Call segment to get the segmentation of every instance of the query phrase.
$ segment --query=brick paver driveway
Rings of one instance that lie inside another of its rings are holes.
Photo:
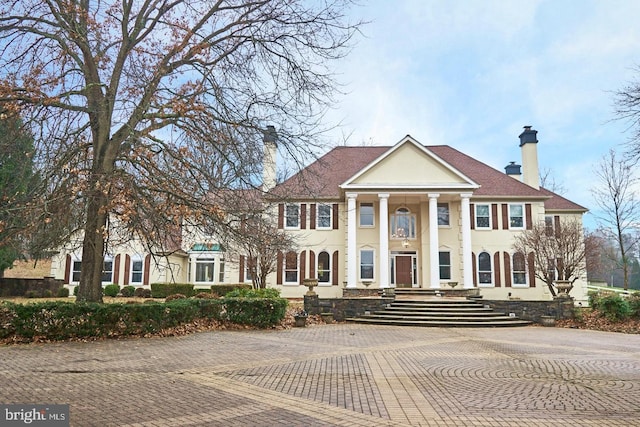
[[[0,347],[0,403],[70,403],[71,425],[94,426],[371,426],[640,426],[640,336],[554,328],[531,327],[500,329],[448,329],[337,324],[271,331],[216,331],[181,337],[75,343],[39,344]]]

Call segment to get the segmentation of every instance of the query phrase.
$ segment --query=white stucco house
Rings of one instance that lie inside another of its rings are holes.
[[[269,286],[279,288],[284,297],[301,297],[308,289],[302,285],[303,278],[318,278],[316,291],[320,297],[341,297],[345,288],[380,288],[395,287],[434,288],[448,287],[450,282],[457,282],[459,288],[478,288],[481,295],[489,299],[518,298],[528,300],[551,299],[547,286],[536,279],[525,254],[513,253],[513,238],[539,221],[556,224],[564,217],[582,218],[586,208],[541,187],[539,182],[537,131],[527,126],[519,136],[522,166],[512,163],[501,172],[449,146],[443,145],[427,146],[408,135],[392,146],[336,147],[284,182],[275,186],[276,142],[272,134],[265,136],[264,182],[278,227],[296,237],[298,249],[279,255],[277,271],[268,280]],[[243,254],[229,253],[212,235],[200,240],[184,239],[167,256],[153,257],[135,244],[113,249],[105,264],[104,282],[145,286],[153,282],[190,282],[201,288],[220,283],[235,283],[249,281]],[[71,285],[77,282],[81,268],[80,251],[62,251],[53,260],[51,274]],[[586,300],[586,277],[575,282],[571,295],[578,301]]]

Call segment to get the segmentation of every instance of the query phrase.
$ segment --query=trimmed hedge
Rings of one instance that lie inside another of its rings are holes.
[[[153,298],[165,298],[170,295],[178,294],[182,294],[188,297],[192,297],[195,293],[193,284],[175,283],[153,283],[150,285],[151,289],[151,294]]]
[[[252,289],[252,285],[244,283],[237,283],[239,284],[217,285],[211,285],[211,293],[217,296],[222,297],[228,293],[233,291],[237,289]]]
[[[103,294],[106,296],[112,297],[116,297],[120,291],[120,286],[116,284],[109,284],[103,287]]]
[[[226,307],[228,319],[234,323],[264,327],[274,326],[284,319],[288,302],[285,298],[280,298],[278,290],[274,289],[237,289],[228,293],[223,300]]]
[[[126,285],[128,286],[124,286],[120,291],[121,295],[124,297],[133,297],[136,288],[135,287],[131,285]]]
[[[105,337],[114,337],[158,332],[162,329],[188,323],[198,318],[205,318],[223,320],[222,301],[211,299],[184,299],[163,303],[139,304],[107,304],[93,303],[47,302],[28,304],[18,304],[7,302],[0,304],[0,339],[16,336],[29,341],[37,337],[53,340],[60,340],[72,338]]]

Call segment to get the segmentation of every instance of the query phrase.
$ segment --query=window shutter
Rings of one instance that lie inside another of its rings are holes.
[[[316,256],[314,252],[315,251],[309,251],[309,278],[317,278],[316,273]]]
[[[299,284],[302,285],[302,282],[303,278],[306,278],[306,251],[302,251],[299,256]]]
[[[504,252],[504,261],[505,283],[505,287],[511,287],[512,282],[512,278],[510,254],[506,252]]]
[[[491,205],[492,219],[492,229],[497,230],[499,229],[498,218],[498,204],[493,204]]]
[[[332,220],[333,224],[333,229],[335,230],[339,229],[339,220],[338,216],[339,212],[339,208],[337,203],[334,203],[332,208],[333,208],[333,216]]]
[[[526,228],[527,230],[531,230],[533,225],[532,222],[532,208],[531,204],[525,204],[526,222]]]
[[[283,281],[283,254],[282,252],[278,252],[277,259],[277,265],[276,284],[281,285],[282,285]]]
[[[332,261],[332,266],[331,264],[332,272],[332,285],[334,286],[338,286],[338,279],[339,281],[338,272],[338,256],[339,254],[337,250],[333,252]]]
[[[316,229],[316,219],[317,209],[316,204],[310,204],[310,221],[309,228],[312,229]]]
[[[475,229],[475,204],[470,204],[470,216],[471,228],[472,230]]]
[[[144,271],[143,284],[145,285],[149,285],[149,283],[150,277],[149,279],[150,271],[150,267],[151,255],[147,254],[144,261]]]
[[[120,260],[121,256],[119,253],[115,258],[113,268],[113,283],[115,284],[119,284],[119,280]]]
[[[243,255],[241,255],[239,261],[239,281],[240,283],[244,283],[245,281],[245,256]]]
[[[472,252],[472,266],[473,282],[474,286],[478,287],[477,286],[478,284],[477,275],[477,268],[476,257],[475,253]]]
[[[534,257],[534,253],[531,251],[528,255],[527,259],[527,263],[529,280],[529,287],[535,287],[536,278],[535,277]]]
[[[502,204],[502,225],[504,230],[508,230],[509,228],[508,206],[507,204],[506,204]]]
[[[72,262],[71,255],[67,254],[66,256],[65,265],[64,284],[68,284],[70,283],[71,273]]]
[[[131,259],[130,255],[126,253],[125,258],[124,274],[124,278],[123,282],[125,286],[129,284],[130,277]]]
[[[300,207],[300,229],[306,229],[306,211],[307,205],[305,204],[301,204]]]
[[[283,229],[284,227],[284,205],[285,204],[281,203],[279,204],[278,205],[278,229]]]
[[[560,232],[561,232],[560,217],[561,216],[557,215],[555,216],[554,217],[554,229],[556,236],[559,236]]]
[[[501,287],[501,279],[500,258],[500,253],[499,251],[494,254],[494,269],[495,273],[494,278],[494,282],[496,287]]]

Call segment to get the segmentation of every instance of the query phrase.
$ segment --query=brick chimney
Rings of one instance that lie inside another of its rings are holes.
[[[539,174],[537,148],[537,131],[532,129],[531,126],[524,126],[524,131],[519,135],[521,151],[523,174],[523,182],[528,185],[536,189],[539,189]]]
[[[263,133],[264,150],[263,157],[263,191],[268,191],[276,186],[276,176],[277,172],[276,168],[277,142],[278,136],[275,127],[270,124]]]

